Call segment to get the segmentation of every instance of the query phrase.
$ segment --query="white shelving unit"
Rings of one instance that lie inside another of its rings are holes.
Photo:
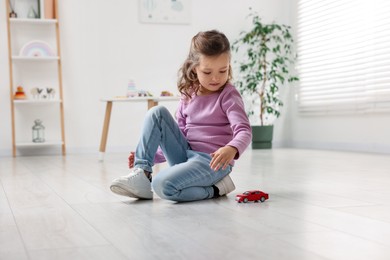
[[[56,61],[60,59],[58,56],[48,57],[32,57],[16,56],[12,56],[12,60],[15,61],[43,61],[41,62],[50,61]]]
[[[40,19],[22,18],[9,18],[9,21],[12,23],[18,23],[23,24],[21,23],[32,24],[55,24],[59,21],[56,19]],[[8,13],[7,16],[8,18]]]
[[[43,147],[54,146],[63,145],[63,142],[59,141],[47,141],[43,143],[24,142],[18,142],[15,144],[19,147]]]
[[[52,17],[46,19],[45,16],[46,1],[40,0],[40,11],[41,17],[35,18],[8,18],[11,11],[10,2],[7,0],[6,3],[8,39],[10,82],[10,88],[12,136],[12,144],[13,156],[17,155],[17,149],[22,149],[28,147],[42,147],[57,146],[61,147],[62,154],[66,155],[64,119],[63,96],[62,73],[60,42],[60,35],[58,19],[58,0],[49,0],[52,10]],[[22,46],[35,41],[47,40],[51,43],[54,54],[46,55],[25,55],[22,51]],[[32,127],[34,119],[40,118],[40,116],[46,116],[47,122],[50,126],[45,128],[45,136],[49,137],[42,143],[34,143],[31,138],[32,134]],[[28,93],[32,88],[38,87],[46,90],[49,86],[56,92],[55,97],[34,97]],[[14,95],[21,81],[28,99],[15,99]],[[31,5],[36,4],[36,0],[31,0]],[[15,10],[17,14],[19,10]]]
[[[15,105],[20,104],[37,104],[35,105],[43,104],[60,103],[63,101],[56,99],[58,100],[54,99],[50,99],[52,100],[14,100],[14,103]]]

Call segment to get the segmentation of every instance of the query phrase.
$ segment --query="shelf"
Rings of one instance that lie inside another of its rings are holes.
[[[21,2],[15,12],[20,14],[26,12],[30,8],[34,8],[37,4],[41,18],[6,18],[7,26],[9,73],[11,112],[12,136],[12,153],[15,158],[16,154],[16,148],[25,147],[34,149],[40,147],[61,146],[62,154],[66,155],[65,129],[62,72],[62,63],[60,41],[60,29],[58,17],[58,0],[37,0],[9,1],[5,1],[7,17],[12,12],[10,3]],[[17,132],[17,126],[22,122],[28,121],[34,118],[43,111],[51,110],[46,119],[51,122],[60,124],[56,127],[50,129],[48,136],[53,136],[55,140],[48,140],[43,143],[35,143],[29,138],[23,137],[31,130],[30,126]],[[54,86],[55,93],[47,87],[45,91],[38,93],[34,90],[30,95],[26,95],[24,99],[16,99],[14,94],[17,89],[18,84],[26,85],[30,88],[41,85],[43,81],[46,86]],[[19,132],[24,136],[18,138]],[[32,82],[42,82],[37,84]]]
[[[46,104],[61,103],[62,101],[58,99],[47,99],[45,100],[14,100],[14,104]]]
[[[59,60],[59,58],[58,56],[54,56],[36,57],[32,57],[16,56],[12,56],[12,60],[17,61],[55,61]]]
[[[26,142],[17,142],[16,145],[18,147],[41,147],[52,146],[63,145],[63,142],[61,141],[46,141],[42,143]]]
[[[156,101],[154,102],[163,101],[176,101],[180,100],[180,97],[178,96],[149,96],[145,97],[125,97],[101,98],[100,101],[107,102],[131,102],[150,101]]]
[[[10,18],[9,20],[11,24],[55,24],[57,23],[57,19],[37,19],[19,18]]]
[[[105,98],[101,98],[100,100],[104,102],[112,101],[119,102],[138,102],[142,101],[153,100],[153,97],[141,97],[135,96],[137,97],[123,97]]]

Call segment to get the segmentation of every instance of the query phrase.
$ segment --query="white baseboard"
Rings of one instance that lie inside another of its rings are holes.
[[[328,142],[304,142],[295,141],[286,143],[284,147],[292,148],[307,149],[317,149],[328,150],[343,151],[360,152],[373,153],[390,154],[390,145],[377,144],[373,143],[350,143]]]
[[[27,148],[17,149],[17,156],[38,156],[57,155],[61,155],[61,150],[59,147],[51,148],[47,147],[37,148],[31,148]],[[98,146],[80,147],[72,147],[66,146],[66,154],[96,154],[97,156],[100,154]],[[119,146],[113,147],[111,146],[106,148],[106,153],[128,153],[133,150],[128,146]],[[2,149],[0,152],[0,157],[12,157],[12,149]]]

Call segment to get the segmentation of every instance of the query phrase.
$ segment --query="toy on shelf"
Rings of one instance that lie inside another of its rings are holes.
[[[143,90],[139,90],[138,92],[138,96],[141,97],[149,97],[153,96],[150,92]]]
[[[172,93],[168,91],[161,91],[160,97],[161,96],[173,96],[173,93]]]
[[[33,98],[35,99],[39,99],[40,95],[41,94],[43,90],[42,88],[39,88],[35,87],[37,88],[32,88],[30,92],[31,92]]]
[[[31,91],[32,97],[35,99],[54,99],[55,95],[55,89],[53,88],[45,88],[47,89],[42,88],[34,87],[36,88],[32,88]]]
[[[33,40],[24,44],[20,50],[19,55],[25,57],[46,57],[55,56],[55,52],[54,51],[50,46],[49,44],[44,41],[38,40]]]
[[[53,88],[46,88],[47,98],[52,99],[55,97],[55,89]]]
[[[18,100],[22,100],[27,98],[25,94],[24,90],[22,86],[18,86],[17,89],[16,93],[15,91],[14,99]]]
[[[150,92],[143,90],[138,90],[135,85],[134,81],[130,79],[128,83],[127,90],[127,95],[126,93],[127,98],[136,97],[149,97],[153,96]]]
[[[259,190],[249,190],[251,191],[247,191],[241,194],[236,195],[236,201],[239,203],[244,202],[242,203],[246,203],[249,201],[260,202],[258,201],[263,202],[268,199],[269,199],[269,194],[266,193]]]
[[[127,86],[127,97],[134,97],[138,96],[138,92],[135,85],[134,81],[131,79],[130,79]]]
[[[126,96],[127,98],[138,97],[152,97],[153,95],[148,91],[141,89],[137,89],[135,86],[134,80],[130,79],[128,84],[127,85],[127,91]]]

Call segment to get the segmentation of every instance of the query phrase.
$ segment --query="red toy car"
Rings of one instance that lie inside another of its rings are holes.
[[[260,202],[258,201],[263,202],[268,199],[269,199],[269,195],[266,193],[259,190],[249,190],[251,191],[247,191],[241,194],[236,195],[236,201],[239,203],[243,202],[246,203],[249,201]]]

